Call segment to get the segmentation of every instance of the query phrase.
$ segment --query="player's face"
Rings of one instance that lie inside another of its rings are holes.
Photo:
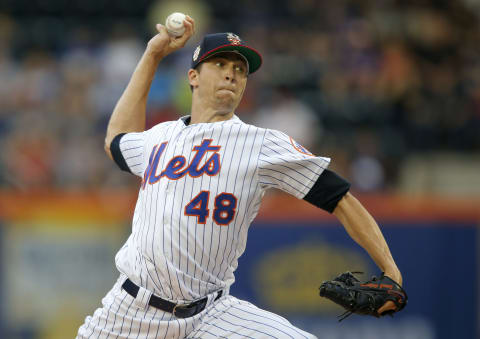
[[[241,100],[246,86],[247,78],[247,65],[245,61],[239,54],[229,52],[220,53],[211,57],[202,63],[201,69],[197,74],[198,80],[196,89],[201,100],[213,108],[226,113],[233,112]]]

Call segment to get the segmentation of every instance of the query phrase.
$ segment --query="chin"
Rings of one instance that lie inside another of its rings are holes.
[[[219,110],[229,112],[233,111],[236,107],[234,100],[231,98],[218,98],[217,102],[217,106]]]
[[[227,115],[234,111],[236,107],[227,106],[229,107],[223,106],[221,106],[217,108],[217,114],[222,115]]]

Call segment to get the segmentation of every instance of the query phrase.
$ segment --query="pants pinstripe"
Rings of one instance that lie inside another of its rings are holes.
[[[178,319],[171,314],[147,305],[140,294],[133,298],[121,288],[124,278],[121,277],[107,295],[102,300],[103,307],[96,310],[93,315],[86,318],[84,324],[79,328],[77,339],[100,339],[163,338],[185,338],[189,339],[200,338],[208,339],[219,338],[239,339],[244,338],[306,338],[310,339],[316,337],[295,327],[285,319],[273,313],[261,309],[250,303],[236,298],[228,294],[213,303],[214,293],[210,296],[206,309],[193,317],[182,319]]]

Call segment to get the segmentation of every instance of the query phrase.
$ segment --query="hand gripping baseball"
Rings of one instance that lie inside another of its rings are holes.
[[[320,295],[329,299],[346,309],[346,312],[340,316],[340,321],[353,313],[378,317],[386,315],[390,315],[401,310],[405,307],[408,298],[404,289],[397,283],[383,274],[379,278],[373,277],[371,281],[364,282],[360,282],[350,271],[342,274],[330,281],[323,282],[320,287]],[[393,302],[396,306],[396,310],[390,310],[382,313],[378,312],[387,301]]]
[[[194,21],[191,17],[187,15],[184,21],[185,31],[183,35],[178,37],[174,37],[168,34],[167,30],[164,25],[159,24],[155,25],[158,32],[148,43],[147,50],[152,53],[157,57],[161,59],[171,53],[183,47],[190,38],[194,33]]]

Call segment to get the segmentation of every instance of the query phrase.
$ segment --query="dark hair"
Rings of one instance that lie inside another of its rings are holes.
[[[203,62],[199,64],[193,69],[197,70],[199,73],[203,64]],[[190,88],[193,94],[193,87],[194,86],[190,85]]]

